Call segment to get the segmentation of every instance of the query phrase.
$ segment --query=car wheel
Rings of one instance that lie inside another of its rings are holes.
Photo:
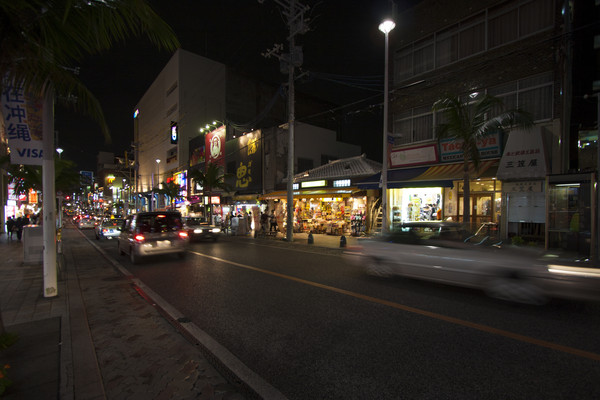
[[[366,273],[373,276],[382,277],[390,277],[394,275],[393,270],[389,264],[384,263],[382,259],[376,257],[372,257],[367,260],[365,267]]]
[[[526,278],[519,276],[518,272],[514,271],[508,271],[498,275],[489,281],[485,289],[486,294],[493,298],[513,302],[534,305],[542,305],[548,302],[548,298],[537,285]]]
[[[98,234],[94,235],[96,236],[96,240],[100,240],[100,236]]]
[[[134,249],[130,248],[130,260],[132,264],[137,264],[139,262],[139,258],[135,253]]]
[[[120,245],[120,243],[118,243],[118,251],[121,256],[125,255],[125,253],[122,249]]]

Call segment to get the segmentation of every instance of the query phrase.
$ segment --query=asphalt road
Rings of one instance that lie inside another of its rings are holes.
[[[218,243],[192,243],[187,260],[171,256],[154,257],[134,266],[117,252],[116,241],[100,241],[100,246],[130,271],[267,381],[291,399],[600,399],[600,303],[554,301],[543,307],[516,305],[487,298],[479,291],[404,279],[387,280],[367,277],[333,252],[316,248],[310,252],[265,245],[253,240],[234,240],[226,237]],[[88,237],[93,239],[93,231],[85,231]]]

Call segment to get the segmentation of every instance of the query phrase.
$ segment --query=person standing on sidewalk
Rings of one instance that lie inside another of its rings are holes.
[[[23,228],[23,218],[20,216],[16,218],[15,225],[17,236],[17,240],[21,240]]]
[[[269,230],[270,232],[273,231],[277,232],[278,229],[277,218],[276,218],[274,210],[271,211],[270,220],[270,226]]]
[[[7,233],[7,237],[8,239],[12,239],[15,228],[15,221],[12,217],[8,217],[7,222],[6,220]]]

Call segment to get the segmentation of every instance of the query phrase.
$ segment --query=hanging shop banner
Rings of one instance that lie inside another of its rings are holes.
[[[2,113],[4,117],[4,123],[9,145],[11,158],[11,163],[15,164],[36,165],[42,165],[43,158],[43,154],[42,150],[43,146],[42,136],[43,130],[43,98],[35,96],[30,93],[25,93],[22,87],[17,87],[5,81],[3,85],[3,89],[1,101]]]
[[[232,187],[239,193],[256,193],[262,191],[262,135],[260,130],[256,130],[240,137],[227,142],[227,172],[230,177],[227,180],[228,185]]]
[[[394,168],[427,164],[433,164],[438,163],[438,155],[436,147],[434,144],[420,146],[393,150],[390,156],[390,164],[391,168]]]
[[[205,137],[206,159],[206,164],[215,164],[224,167],[225,165],[225,150],[226,128],[225,126],[222,126],[208,133]]]
[[[192,167],[198,164],[204,164],[205,160],[205,136],[197,136],[189,141],[189,166]]]
[[[493,158],[497,158],[501,156],[501,147],[500,132],[490,133],[485,135],[477,141],[477,146],[481,159]],[[451,138],[453,139],[443,139],[439,141],[440,149],[440,162],[458,162],[464,160],[462,149],[464,141]]]
[[[502,180],[511,179],[518,179],[545,178],[547,170],[543,142],[540,127],[534,127],[527,130],[517,130],[513,131],[509,134],[505,150],[500,162],[497,173],[497,178]]]

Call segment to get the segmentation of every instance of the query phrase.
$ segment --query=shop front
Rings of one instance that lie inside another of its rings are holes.
[[[343,189],[299,190],[294,191],[294,232],[309,232],[321,234],[340,235],[359,235],[366,230],[366,219],[368,203],[367,193],[354,187]],[[285,233],[286,227],[287,192],[279,191],[260,197],[272,204],[271,208],[275,213],[278,223],[278,229]]]
[[[464,222],[464,193],[462,180],[464,163],[453,163],[418,167],[393,169],[388,171],[387,202],[389,206],[389,212],[388,219],[391,223],[391,229],[404,222],[434,220],[443,220],[459,222]],[[469,171],[470,179],[470,213],[475,228],[484,223],[497,223],[500,218],[502,200],[501,191],[502,185],[495,177],[498,164],[498,159],[482,160],[477,170],[471,165]],[[379,188],[380,173],[358,184],[360,189],[372,189]]]

